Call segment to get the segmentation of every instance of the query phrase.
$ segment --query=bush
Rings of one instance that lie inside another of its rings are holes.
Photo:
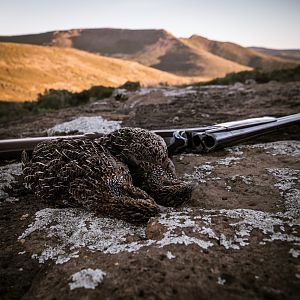
[[[246,71],[235,73],[231,73],[222,78],[217,78],[205,83],[197,83],[194,85],[224,85],[233,84],[239,82],[245,83],[247,79],[252,79],[259,83],[266,83],[272,80],[275,80],[281,82],[293,81],[300,80],[300,66],[295,67],[297,68],[287,69],[276,70],[269,72],[264,72],[260,70]]]
[[[90,101],[100,100],[111,96],[115,88],[110,87],[100,86],[94,86],[89,89],[76,93],[71,92],[67,90],[57,90],[53,89],[45,90],[44,94],[39,94],[37,100],[31,102],[27,101],[22,103],[18,102],[12,102],[0,101],[0,118],[3,120],[7,120],[17,118],[17,117],[31,113],[38,113],[56,110],[63,108],[81,105],[86,103]]]
[[[0,101],[0,118],[9,119],[15,116],[16,117],[17,117],[22,114],[23,110],[22,107],[22,103]]]
[[[85,90],[79,93],[75,93],[78,99],[81,99],[81,101],[92,101],[99,100],[110,97],[112,94],[114,90],[115,89],[111,87],[99,86],[94,86],[89,89],[90,90]]]
[[[122,89],[126,89],[128,91],[135,91],[140,89],[141,87],[140,82],[134,82],[128,81],[126,82],[118,88]]]
[[[36,108],[39,110],[56,110],[65,107],[70,106],[71,100],[73,96],[74,95],[70,92],[66,90],[59,90],[49,89],[51,90],[46,90],[44,94],[39,94],[36,104]]]
[[[38,97],[37,102],[33,102],[36,106],[32,109],[37,111],[46,110],[57,110],[57,109],[85,104],[90,101],[100,100],[111,96],[114,89],[110,87],[98,86],[94,86],[89,89],[78,93],[73,93],[69,91],[65,90],[53,90],[55,89],[46,90],[44,94],[40,94]]]

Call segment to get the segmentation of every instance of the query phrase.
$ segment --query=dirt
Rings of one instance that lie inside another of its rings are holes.
[[[24,188],[19,163],[15,161],[1,162],[1,194],[0,299],[237,299],[298,299],[300,291],[300,236],[299,231],[300,159],[300,138],[298,125],[285,130],[263,137],[251,143],[206,154],[181,154],[173,157],[178,176],[185,180],[193,182],[195,186],[191,201],[176,209],[167,209],[145,226],[132,225],[121,221],[98,216],[80,209],[51,207],[40,199],[36,199]],[[122,126],[136,126],[152,129],[197,126],[266,115],[282,116],[299,112],[300,102],[300,82],[281,84],[274,82],[262,85],[238,85],[225,87],[172,88],[150,89],[129,93],[127,101],[117,101],[111,98],[81,107],[71,108],[56,112],[27,117],[3,124],[0,133],[0,138],[46,135],[46,130],[57,124],[83,116],[101,116],[106,119],[123,121]]]

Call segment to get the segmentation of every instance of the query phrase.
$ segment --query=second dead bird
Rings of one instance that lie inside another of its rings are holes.
[[[82,206],[89,210],[134,222],[144,222],[159,212],[159,205],[168,206],[177,206],[190,199],[193,188],[190,184],[177,179],[174,165],[168,157],[166,144],[162,138],[152,132],[138,128],[122,128],[93,141],[81,139],[68,140],[60,139],[41,143],[34,149],[31,161],[23,154],[23,169],[25,181],[36,197],[70,206]]]

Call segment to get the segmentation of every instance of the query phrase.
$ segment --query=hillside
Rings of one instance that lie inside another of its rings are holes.
[[[0,99],[4,100],[21,101],[35,99],[38,93],[42,93],[46,89],[66,89],[72,91],[79,91],[90,87],[93,85],[118,86],[127,81],[140,81],[143,86],[156,85],[161,83],[174,84],[181,84],[190,82],[191,78],[178,77],[178,76],[147,67],[135,62],[105,57],[73,49],[60,49],[62,48],[9,43],[0,43]]]
[[[210,40],[203,37],[196,35],[194,35],[187,39],[180,39],[189,45],[194,47],[197,49],[207,51],[225,59],[247,66],[264,70],[265,71],[271,71],[277,69],[291,68],[296,66],[298,63],[277,57],[270,56],[236,44],[228,42],[222,42]]]
[[[178,75],[189,76],[221,77],[231,72],[237,72],[250,69],[250,68],[217,56],[203,49],[199,49],[175,37],[164,30],[132,30],[103,28],[101,29],[77,29],[66,31],[60,31],[31,35],[4,37],[0,37],[0,41],[36,44],[60,47],[71,47],[107,56],[136,61],[147,66],[150,66],[160,70],[170,72]]]
[[[299,62],[300,62],[300,49],[280,49],[282,50],[266,48],[258,47],[249,47],[249,49],[268,55],[274,56],[285,59],[293,60]]]

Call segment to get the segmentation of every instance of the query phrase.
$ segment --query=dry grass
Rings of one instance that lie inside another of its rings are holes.
[[[300,50],[298,49],[280,49],[282,50],[273,49],[258,47],[249,47],[249,49],[268,55],[269,55],[293,61],[300,63]]]
[[[203,49],[197,47],[187,39],[186,40],[182,39],[181,42],[191,49],[195,55],[198,59],[195,62],[196,65],[204,70],[203,72],[206,76],[215,78],[216,77],[222,77],[229,73],[238,72],[249,70],[252,70],[252,68],[226,59],[219,56],[213,54]]]
[[[117,59],[104,57],[97,55],[69,48],[61,48],[9,43],[0,43],[0,100],[20,101],[36,99],[37,95],[45,91],[45,89],[66,89],[72,91],[80,91],[88,88],[94,85],[99,85],[116,87],[123,84],[127,81],[140,81],[143,86],[156,85],[162,83],[166,83],[171,85],[188,83],[197,79],[181,77],[144,66],[139,63]],[[196,78],[205,80],[208,78]]]
[[[0,41],[5,41],[55,46],[58,47],[69,47],[86,51],[111,57],[134,61],[154,68],[181,76],[222,77],[228,73],[249,70],[250,68],[214,55],[205,50],[199,49],[175,37],[165,30],[129,30],[104,28],[98,29],[76,29],[65,31],[61,31],[30,35],[11,37],[0,37]]]
[[[239,45],[233,43],[227,42],[222,42],[210,40],[194,34],[191,38],[187,39],[180,39],[184,42],[189,44],[190,46],[199,51],[205,51],[227,60],[246,66],[259,69],[266,71],[272,71],[278,69],[283,69],[296,67],[297,63],[281,58],[267,55]]]
[[[258,68],[266,71],[270,71],[275,69],[290,68],[295,67],[295,62],[263,54],[253,50],[231,43],[214,41],[195,35],[188,39],[178,39],[168,32],[164,30],[135,30],[104,28],[98,29],[73,29],[65,31],[48,32],[39,34],[6,37],[0,36],[0,41],[44,45],[66,48],[72,48],[86,51],[100,55],[134,61],[144,65],[181,76],[199,76],[209,78],[222,77],[229,73],[250,70],[253,68]]]
[[[130,30],[104,28],[100,29],[83,29],[52,32],[22,36],[0,37],[0,41],[17,42],[23,44],[0,43],[0,100],[10,100],[19,101],[35,99],[38,93],[42,93],[46,89],[66,89],[72,91],[78,91],[89,88],[93,85],[100,85],[116,87],[127,81],[139,81],[145,86],[162,84],[186,84],[196,81],[205,81],[224,76],[229,73],[247,71],[256,68],[266,71],[295,67],[298,63],[280,58],[271,56],[231,43],[214,41],[195,35],[188,39],[179,39],[164,30]],[[38,45],[27,45],[26,43]]]

